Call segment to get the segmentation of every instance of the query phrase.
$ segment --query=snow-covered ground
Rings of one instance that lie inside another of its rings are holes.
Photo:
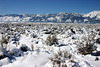
[[[0,67],[38,67],[99,67],[100,59],[100,25],[98,24],[78,24],[54,23],[13,23],[0,23]]]

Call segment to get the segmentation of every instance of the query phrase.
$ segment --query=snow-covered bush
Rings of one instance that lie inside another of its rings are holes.
[[[46,44],[50,46],[52,46],[54,44],[58,44],[58,40],[56,36],[56,34],[52,35],[51,34],[47,37],[46,42]]]
[[[15,56],[18,57],[23,55],[23,53],[20,49],[14,48],[10,50],[9,53],[11,56]]]
[[[88,44],[84,44],[80,46],[78,46],[78,52],[83,55],[90,54],[97,49],[95,48],[94,44],[86,43]]]
[[[66,60],[71,59],[72,55],[66,51],[63,52],[59,50],[59,52],[54,54],[54,57],[51,57],[50,59],[53,65],[53,67],[57,66],[58,67],[63,67],[63,66],[67,67],[67,66],[66,62],[65,64]]]
[[[90,37],[82,37],[84,38],[80,40],[82,41],[76,44],[78,44],[78,52],[83,55],[90,54],[94,51],[96,50],[96,46],[94,45],[95,41],[93,38],[95,37],[92,36],[88,36]]]
[[[1,41],[1,47],[6,49],[7,47],[8,42],[5,36],[2,36]]]

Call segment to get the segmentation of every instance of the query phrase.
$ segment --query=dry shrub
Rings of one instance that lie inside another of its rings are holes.
[[[55,67],[56,64],[58,67],[67,67],[66,63],[64,62],[69,59],[70,59],[72,55],[66,51],[62,52],[63,51],[59,51],[59,52],[54,54],[54,57],[51,57],[50,60],[52,61],[53,67]]]
[[[63,63],[62,66],[63,67],[67,67],[67,65]]]
[[[78,52],[83,55],[90,54],[94,51],[96,50],[96,46],[94,44],[90,43],[85,43],[87,44],[83,44],[79,46],[78,47]]]
[[[52,46],[54,44],[58,44],[58,40],[56,36],[56,34],[52,35],[51,34],[47,37],[46,42],[46,44],[50,46]]]
[[[1,40],[1,44],[2,48],[7,48],[7,46],[8,42],[5,36],[2,36]],[[5,44],[5,45],[4,46],[4,44]]]
[[[94,45],[95,43],[95,38],[94,40],[95,36],[95,35],[92,31],[91,34],[87,37],[82,37],[81,42],[78,43],[78,52],[83,55],[91,54],[92,52],[96,50],[96,46]]]
[[[34,45],[31,45],[31,50],[34,51]]]

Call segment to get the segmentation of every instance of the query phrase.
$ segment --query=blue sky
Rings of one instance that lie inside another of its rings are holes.
[[[100,9],[100,0],[0,0],[0,14],[42,14],[53,13],[66,12],[81,13],[81,14],[84,13],[88,13],[92,11],[97,10],[99,11]]]

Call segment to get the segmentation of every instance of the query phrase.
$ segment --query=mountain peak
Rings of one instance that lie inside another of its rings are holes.
[[[91,12],[100,12],[100,11],[99,11],[94,10],[94,11]]]
[[[85,17],[89,17],[92,18],[96,17],[96,19],[100,19],[100,11],[93,11],[87,14],[82,15]]]
[[[66,12],[61,12],[58,14],[66,14]]]
[[[96,14],[100,13],[100,11],[93,11],[88,14],[91,14],[98,15]]]

